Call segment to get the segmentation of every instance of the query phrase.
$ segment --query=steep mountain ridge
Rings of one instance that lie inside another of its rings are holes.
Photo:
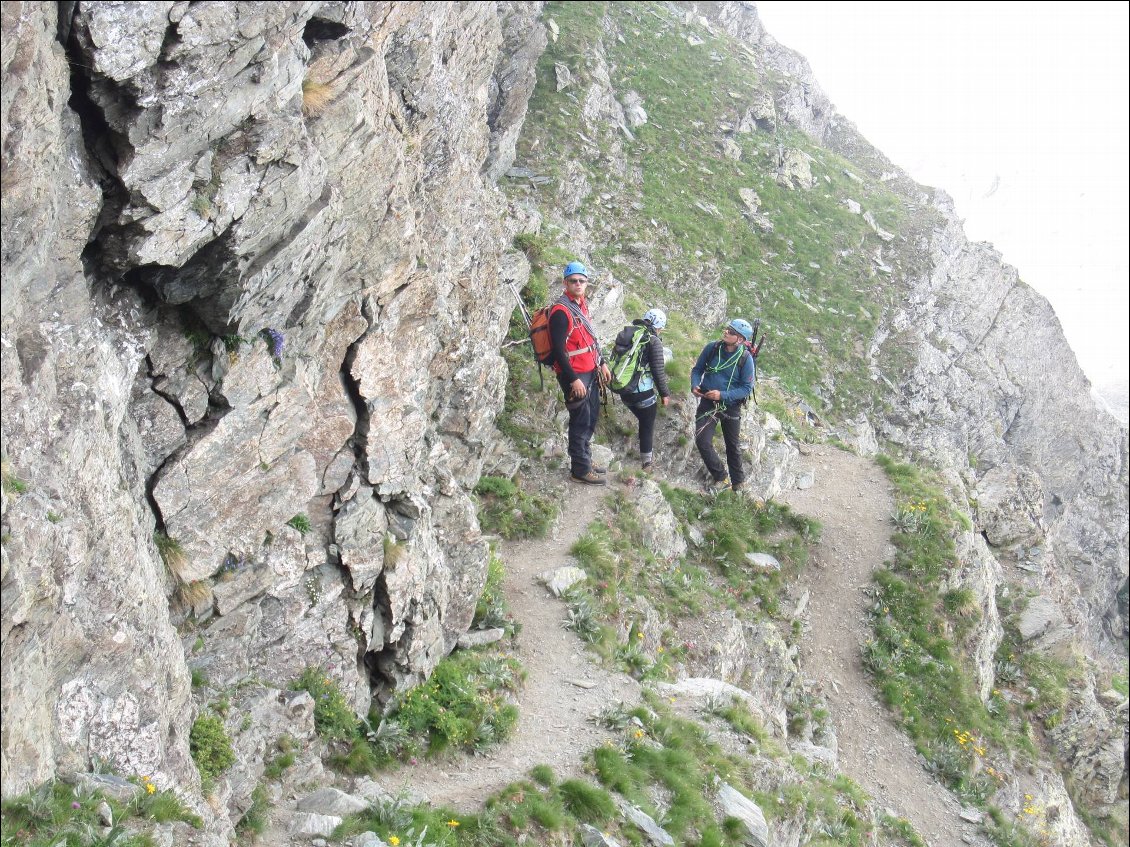
[[[876,435],[938,464],[975,525],[954,588],[975,584],[982,611],[977,678],[991,689],[1004,567],[1035,596],[1023,627],[1031,647],[1118,659],[1127,631],[1127,431],[1097,411],[1051,309],[987,246],[968,243],[944,194],[915,185],[834,111],[803,59],[765,34],[752,4],[554,4],[539,23],[540,4],[208,4],[113,4],[4,4],[3,416],[5,467],[3,578],[4,793],[101,761],[196,792],[200,781],[188,753],[193,671],[223,689],[255,677],[277,681],[246,696],[262,703],[309,664],[325,666],[359,709],[425,677],[469,624],[488,555],[469,495],[483,469],[517,461],[494,427],[507,379],[499,351],[517,289],[531,269],[509,246],[517,232],[538,232],[559,252],[591,258],[599,271],[602,327],[645,302],[672,309],[681,367],[711,325],[733,309],[766,317],[773,335],[766,366],[852,444],[874,450]],[[1102,808],[1125,798],[1125,730],[1091,694],[1058,734],[1062,755]],[[247,809],[262,753],[249,738],[214,825],[221,830]],[[781,490],[791,447],[751,425],[761,495]],[[693,466],[691,447],[679,444],[690,408],[676,409],[660,437],[676,471]],[[733,71],[707,101],[686,96],[671,79],[703,62],[697,81]],[[313,527],[305,536],[286,522],[302,512]],[[668,69],[643,61],[660,44]]]

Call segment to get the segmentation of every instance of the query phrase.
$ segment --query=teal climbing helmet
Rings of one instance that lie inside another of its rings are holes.
[[[586,267],[581,261],[571,261],[565,266],[562,279],[565,279],[573,275],[581,275],[588,278],[588,272]]]
[[[740,318],[735,318],[728,323],[728,328],[736,332],[742,336],[746,342],[752,341],[753,328],[749,322]]]

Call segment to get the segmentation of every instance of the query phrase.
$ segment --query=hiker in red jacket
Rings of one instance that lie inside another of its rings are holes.
[[[568,451],[571,463],[570,478],[579,483],[593,485],[606,485],[606,469],[592,466],[590,443],[596,429],[600,407],[600,385],[610,380],[610,373],[603,359],[589,313],[585,295],[589,280],[586,266],[577,260],[565,265],[563,276],[564,291],[551,308],[549,322],[554,362],[553,367],[562,390],[569,415],[568,438]]]

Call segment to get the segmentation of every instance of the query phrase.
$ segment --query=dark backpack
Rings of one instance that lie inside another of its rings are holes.
[[[617,336],[608,363],[611,374],[610,389],[617,393],[634,393],[643,370],[641,363],[643,355],[649,345],[649,334],[646,326],[630,325],[624,327]]]

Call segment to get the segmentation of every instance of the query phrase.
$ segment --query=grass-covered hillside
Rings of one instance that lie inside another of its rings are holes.
[[[721,312],[704,308],[717,286],[729,296],[723,313],[761,319],[769,336],[761,368],[835,418],[877,402],[867,353],[885,303],[894,295],[888,257],[909,223],[902,199],[882,183],[774,117],[752,121],[750,109],[770,101],[779,81],[762,71],[746,48],[695,18],[660,3],[548,3],[542,17],[555,23],[561,34],[544,52],[516,163],[549,180],[509,180],[513,193],[529,192],[537,206],[549,214],[541,236],[551,248],[582,250],[578,222],[592,244],[587,260],[625,283],[629,313],[658,304],[676,315],[668,335],[677,355],[674,371],[689,360],[713,330]],[[791,150],[809,156],[813,188],[788,187],[778,179],[779,163]],[[610,97],[630,105],[637,94],[648,121],[625,131],[614,118]],[[875,228],[895,237],[886,243]]]

